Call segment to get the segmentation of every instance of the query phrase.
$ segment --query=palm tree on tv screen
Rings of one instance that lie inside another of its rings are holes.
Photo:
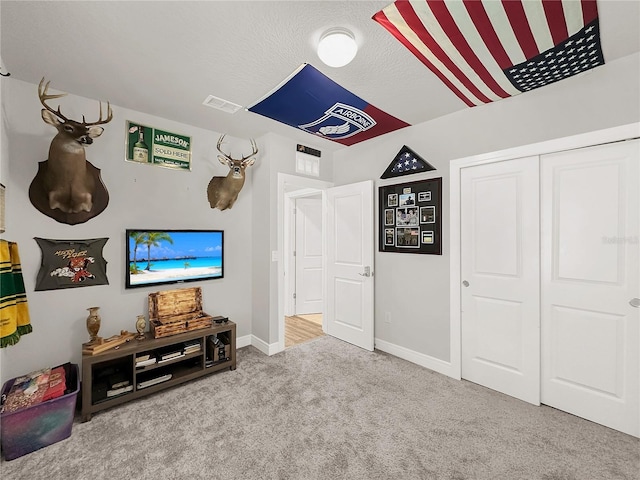
[[[130,268],[130,270],[133,274],[138,273],[137,260],[137,250],[139,245],[144,243],[145,239],[145,233],[141,232],[131,232],[129,236],[133,240],[134,244],[133,257],[133,264]]]
[[[169,234],[165,232],[148,232],[143,242],[147,246],[148,250],[147,259],[147,265],[146,270],[150,270],[151,265],[150,260],[150,248],[153,246],[158,247],[162,241],[166,241],[173,245],[173,240]]]

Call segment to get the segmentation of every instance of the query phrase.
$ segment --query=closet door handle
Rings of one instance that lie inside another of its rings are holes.
[[[639,308],[640,306],[640,298],[632,298],[629,302],[629,303],[632,307]]]
[[[470,285],[468,281],[464,280],[462,283],[463,286],[465,287],[469,287],[469,285]]]

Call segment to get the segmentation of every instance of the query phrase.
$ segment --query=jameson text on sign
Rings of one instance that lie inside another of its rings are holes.
[[[161,166],[175,169],[190,170],[191,152],[191,137],[150,127],[127,121],[127,135],[126,160],[134,162]]]

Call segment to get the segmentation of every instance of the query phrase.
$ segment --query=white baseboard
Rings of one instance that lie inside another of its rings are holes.
[[[251,340],[250,344],[259,350],[263,353],[270,356],[280,351],[278,342],[273,344],[269,344],[265,342],[259,338],[253,335],[250,335]]]
[[[236,339],[236,347],[237,349],[248,346],[252,344],[251,339],[252,339],[252,335],[244,335],[246,336],[238,337]]]
[[[375,348],[408,361],[432,370],[442,374],[457,379],[461,378],[455,374],[454,369],[451,363],[411,350],[407,348],[390,343],[379,339],[375,339]]]
[[[432,370],[442,374],[459,380],[461,378],[455,372],[451,363],[394,344],[379,339],[375,339],[375,348],[390,354]],[[241,348],[250,345],[252,345],[263,353],[270,356],[282,351],[279,341],[270,345],[261,339],[253,335],[245,335],[236,339],[236,348]]]

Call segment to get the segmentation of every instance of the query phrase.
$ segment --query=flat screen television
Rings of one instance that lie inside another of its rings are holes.
[[[156,230],[126,229],[126,253],[127,265],[125,276],[125,288],[133,288],[165,284],[170,284],[224,278],[224,232],[220,230]]]

